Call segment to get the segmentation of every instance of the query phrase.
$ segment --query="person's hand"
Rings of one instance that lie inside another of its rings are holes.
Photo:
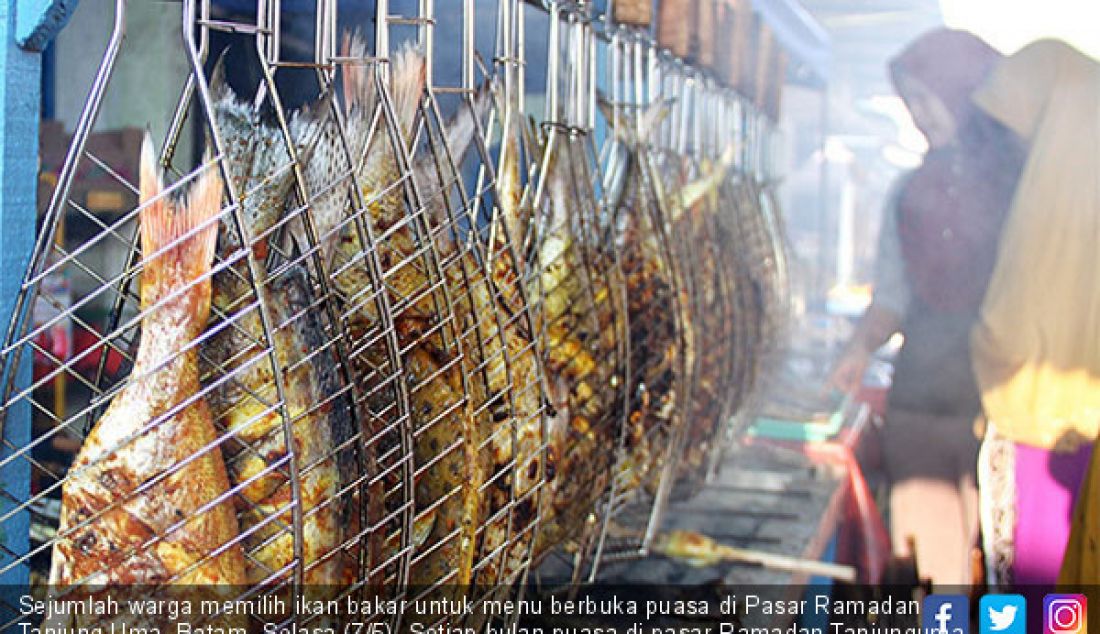
[[[856,392],[862,383],[864,375],[870,362],[871,354],[859,345],[850,345],[832,368],[828,381],[829,385],[835,389],[847,394]]]

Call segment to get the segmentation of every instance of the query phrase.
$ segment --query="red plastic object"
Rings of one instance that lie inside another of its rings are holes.
[[[56,359],[65,360],[77,358],[70,368],[86,377],[93,377],[98,368],[103,347],[102,335],[94,330],[89,330],[74,323],[72,342],[68,341],[65,328],[55,328],[44,332],[36,338],[36,343]],[[34,358],[34,377],[37,382],[58,368],[58,364],[41,352],[36,351]],[[105,369],[105,373],[109,376],[117,375],[123,363],[123,356],[112,348],[108,351]]]

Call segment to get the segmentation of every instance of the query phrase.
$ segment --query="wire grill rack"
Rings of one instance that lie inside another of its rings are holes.
[[[300,597],[324,586],[328,596],[485,598],[523,587],[531,566],[552,557],[572,562],[572,580],[595,579],[602,561],[645,554],[675,480],[703,477],[781,337],[785,291],[780,221],[762,169],[763,119],[731,91],[659,50],[643,29],[616,25],[584,2],[406,2],[375,1],[373,32],[359,31],[335,0],[316,0],[308,35],[292,30],[279,0],[257,0],[255,11],[239,15],[217,10],[208,0],[182,0],[179,51],[190,69],[161,142],[145,145],[139,177],[96,157],[88,145],[125,50],[127,0],[115,0],[112,28],[46,213],[2,349],[5,370],[0,425],[33,420],[33,439],[4,453],[0,467],[23,469],[35,485],[29,495],[6,483],[0,530],[30,537],[5,541],[0,575],[29,574],[59,595],[83,584],[227,582],[244,596],[260,592]],[[99,168],[133,195],[129,211],[110,218],[91,212],[72,193],[77,173]],[[96,334],[95,344],[71,355],[42,344],[43,335],[65,321]],[[546,55],[546,104],[540,122],[528,117],[526,59]],[[287,76],[308,77],[315,94],[304,106],[288,102]],[[248,57],[254,83],[238,94],[234,53]],[[71,301],[49,283],[60,276],[93,290]],[[534,18],[546,24],[546,50],[528,46],[526,31]],[[74,244],[64,239],[65,223],[93,223],[93,235]],[[194,129],[206,150],[200,159],[179,149]],[[461,38],[436,37],[443,18],[461,21]],[[56,456],[65,444],[81,447],[71,465]],[[32,357],[48,369],[25,381]],[[212,43],[228,38],[235,48],[218,56]],[[30,312],[44,305],[50,317],[32,322]],[[457,73],[436,72],[442,59]]]

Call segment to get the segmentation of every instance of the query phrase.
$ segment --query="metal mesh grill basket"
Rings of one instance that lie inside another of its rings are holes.
[[[665,113],[658,52],[641,31],[608,27],[585,3],[548,3],[545,121],[528,120],[525,103],[525,9],[521,1],[447,3],[446,16],[461,16],[460,37],[441,38],[434,3],[421,0],[410,15],[395,15],[384,0],[375,3],[373,33],[360,32],[333,0],[318,0],[307,18],[285,15],[278,0],[260,0],[244,15],[215,11],[208,0],[183,0],[177,53],[189,70],[155,143],[146,138],[137,171],[102,159],[89,140],[110,99],[126,98],[115,71],[131,52],[124,37],[128,2],[116,0],[112,27],[38,236],[6,337],[0,425],[32,425],[33,435],[3,453],[0,578],[49,583],[58,596],[84,586],[224,584],[228,598],[273,594],[290,597],[486,598],[522,589],[533,562],[567,560],[574,580],[595,579],[601,561],[646,553],[682,461],[697,472],[719,429],[745,401],[766,340],[777,336],[782,295],[781,238],[774,209],[751,178],[722,178],[717,195],[685,204],[684,189],[722,155],[723,144],[684,145],[686,127],[714,119],[734,129],[728,96],[712,90]],[[95,214],[73,191],[76,176],[94,168],[129,193],[123,214]],[[48,344],[49,333],[68,325],[91,334],[92,343],[74,354]],[[315,617],[279,613],[270,617],[308,622]],[[67,224],[93,228],[66,238]],[[442,83],[444,64],[459,80]]]
[[[127,4],[117,1],[115,24],[41,232],[15,314],[24,315],[34,303],[56,307],[53,319],[32,326],[26,319],[11,324],[3,352],[13,358],[44,355],[53,366],[25,389],[8,377],[1,411],[7,421],[33,410],[36,436],[5,460],[33,471],[34,493],[8,492],[18,502],[0,518],[7,533],[32,517],[34,540],[5,559],[4,571],[29,571],[56,584],[225,582],[242,587],[264,584],[265,593],[331,584],[347,594],[414,588],[422,596],[447,596],[452,585],[507,585],[521,578],[531,558],[545,468],[542,375],[528,304],[507,234],[498,220],[486,131],[492,103],[487,85],[476,77],[474,2],[462,5],[463,36],[446,50],[434,42],[432,3],[422,3],[418,15],[395,17],[381,1],[373,39],[341,27],[334,3],[318,2],[311,57],[295,59],[281,47],[278,2],[261,1],[249,16],[212,16],[208,3],[191,0],[182,7],[183,48],[191,69],[159,160],[176,182],[162,191],[151,153],[139,181],[98,159],[85,145],[126,50],[122,36]],[[73,175],[90,165],[104,170],[135,193],[135,206],[118,218],[100,219],[69,194]],[[212,33],[231,34],[253,57],[261,79],[254,98],[236,95],[226,78],[230,65],[207,54]],[[39,343],[44,332],[64,319],[97,334],[97,343],[73,358],[56,357]],[[315,75],[319,98],[292,113],[282,100],[280,79],[303,68]],[[200,121],[210,151],[197,168],[174,150],[191,116]],[[69,305],[42,281],[66,275],[95,290]],[[75,247],[56,237],[67,217],[98,223],[96,233]],[[444,54],[462,59],[461,85],[435,84],[432,63]],[[43,457],[63,437],[84,445],[71,469]],[[79,397],[55,408],[47,389],[62,377]],[[410,44],[389,40],[403,26]],[[102,318],[85,318],[88,307],[99,308]],[[107,243],[112,257],[93,257]]]

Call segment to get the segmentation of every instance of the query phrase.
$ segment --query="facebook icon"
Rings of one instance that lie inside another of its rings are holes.
[[[967,634],[969,627],[969,604],[967,598],[961,595],[938,595],[934,594],[924,598],[922,605],[921,625],[923,634]]]

